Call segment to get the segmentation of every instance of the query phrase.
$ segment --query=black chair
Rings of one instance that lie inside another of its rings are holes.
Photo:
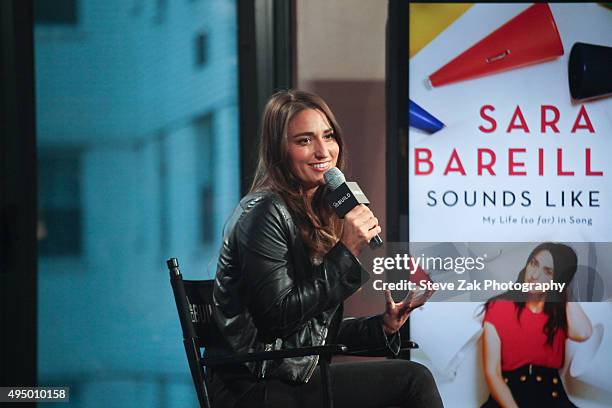
[[[209,398],[207,386],[206,367],[211,367],[257,361],[273,360],[311,355],[318,355],[322,384],[324,407],[333,408],[333,403],[329,363],[333,355],[344,355],[368,357],[385,357],[396,358],[384,347],[362,350],[348,350],[346,346],[338,344],[271,351],[248,353],[235,353],[230,356],[216,357],[208,357],[202,354],[201,349],[207,347],[214,348],[223,345],[225,341],[212,316],[213,280],[183,280],[176,257],[167,261],[172,287],[183,334],[183,341],[191,374],[196,390],[199,403],[201,408],[212,408]],[[408,349],[419,348],[415,342],[402,342],[402,356]]]

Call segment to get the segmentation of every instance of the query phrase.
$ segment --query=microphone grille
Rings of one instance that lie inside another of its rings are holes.
[[[336,167],[331,168],[331,169],[324,173],[324,178],[326,183],[332,191],[334,190],[342,184],[346,182],[344,174]]]

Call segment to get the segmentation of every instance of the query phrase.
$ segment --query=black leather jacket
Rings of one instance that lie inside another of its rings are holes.
[[[325,343],[341,343],[353,348],[386,345],[396,354],[399,349],[399,333],[387,339],[382,327],[381,316],[342,319],[342,303],[369,279],[369,275],[348,249],[339,243],[328,252],[320,265],[315,266],[310,262],[306,247],[282,198],[272,192],[261,192],[248,195],[242,199],[227,223],[219,259],[214,289],[214,317],[227,343],[225,350],[210,350],[211,354],[238,352],[252,352],[321,345]],[[318,362],[317,355],[297,358],[245,364],[257,378],[275,378],[302,383],[308,381]]]

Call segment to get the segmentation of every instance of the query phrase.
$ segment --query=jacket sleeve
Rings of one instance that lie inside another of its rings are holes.
[[[385,347],[394,354],[398,355],[401,345],[401,340],[399,331],[388,337],[384,332],[382,321],[382,315],[375,315],[375,316],[355,318],[351,317],[343,319],[340,326],[337,338],[337,343],[346,345],[350,350],[360,350],[374,348]]]
[[[239,223],[237,242],[240,260],[245,287],[248,292],[248,306],[257,327],[268,336],[283,338],[298,330],[312,318],[335,305],[340,304],[370,278],[357,259],[340,242],[324,256],[323,262],[324,272],[318,276],[313,273],[311,277],[296,283],[292,278],[290,272],[294,266],[289,247],[292,241],[288,222],[277,203],[271,200],[264,200],[255,207]]]

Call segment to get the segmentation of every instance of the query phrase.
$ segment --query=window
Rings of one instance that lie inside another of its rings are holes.
[[[77,0],[34,0],[34,19],[36,24],[61,25],[76,25],[78,18]]]
[[[203,66],[207,63],[208,57],[208,34],[201,32],[196,35],[194,42],[195,46],[195,64],[197,68]]]
[[[185,355],[177,329],[177,317],[170,300],[172,295],[162,261],[170,257],[178,258],[188,280],[209,277],[209,264],[218,256],[223,222],[239,200],[239,133],[237,42],[237,2],[233,0],[201,1],[196,5],[184,0],[78,1],[78,26],[35,26],[36,115],[41,229],[38,283],[38,383],[71,386],[70,406],[92,408],[145,406],[177,408],[198,406],[189,371],[184,369]],[[223,47],[202,52],[200,60],[206,64],[207,74],[202,76],[195,65],[194,44],[206,51],[207,40],[195,41],[196,34],[205,32],[211,39],[223,38]],[[45,21],[56,21],[55,10],[46,9]],[[55,8],[59,1],[42,0]]]
[[[81,231],[80,174],[80,160],[77,152],[59,152],[50,154],[41,153],[38,162],[38,195],[39,217],[38,227],[39,251],[41,256],[80,256],[82,249]]]
[[[199,206],[200,224],[199,228],[200,232],[200,239],[203,245],[209,245],[213,243],[214,239],[214,215],[213,184],[215,179],[214,166],[215,157],[213,153],[212,132],[212,114],[206,114],[195,120],[197,155],[196,167],[199,189]]]

